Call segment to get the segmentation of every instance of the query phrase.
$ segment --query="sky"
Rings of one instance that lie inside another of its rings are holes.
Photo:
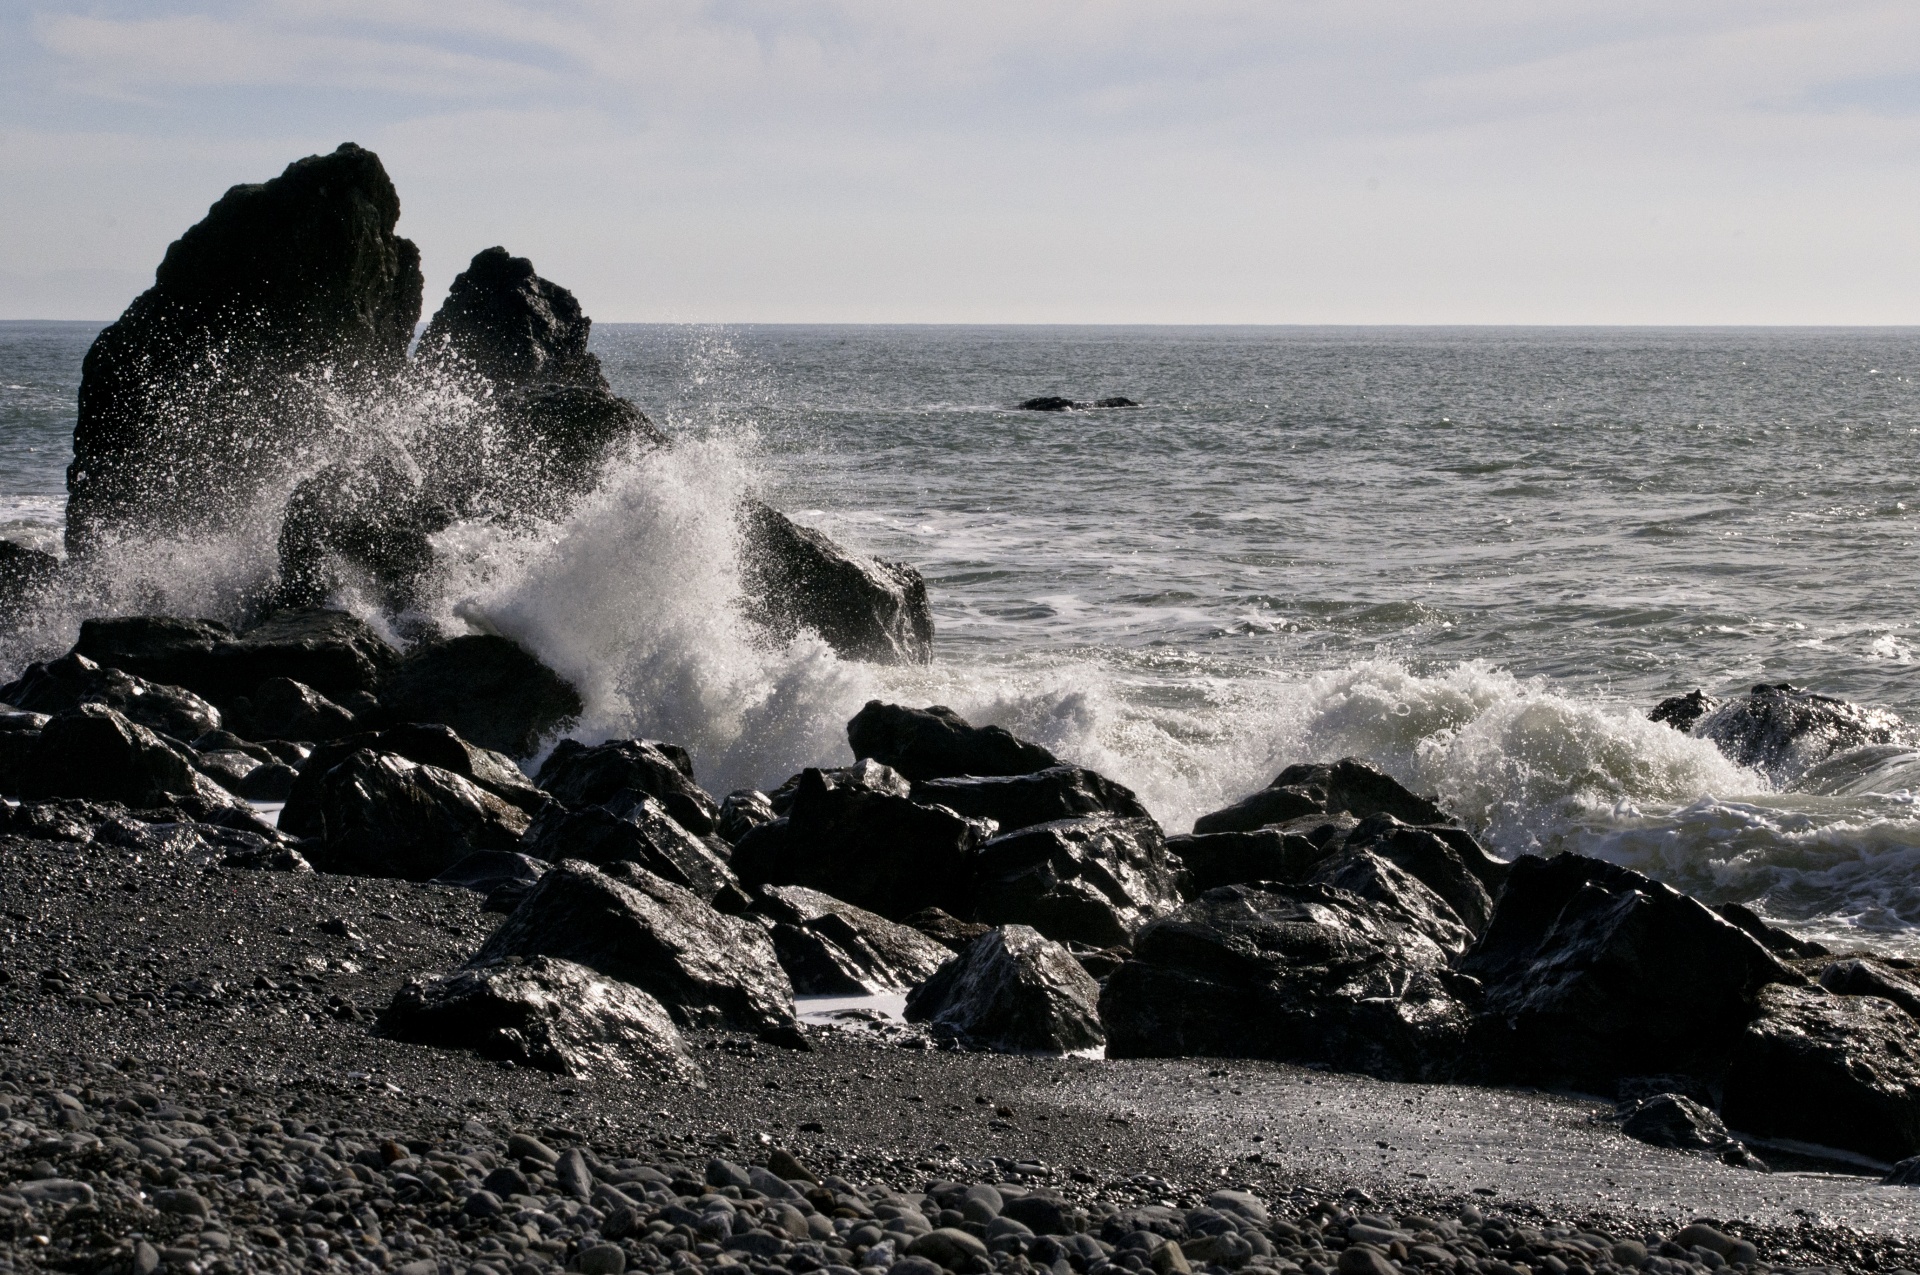
[[[529,257],[601,321],[794,322],[1920,324],[1920,5],[1839,0],[1558,0],[547,0],[235,0],[229,3],[0,3],[0,318],[111,318],[149,282],[165,247],[232,183],[267,179],[293,160],[353,140],[380,153],[403,199],[400,230],[423,249],[428,313],[471,254],[496,243]]]

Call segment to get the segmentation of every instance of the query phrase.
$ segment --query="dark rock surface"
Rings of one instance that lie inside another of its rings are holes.
[[[713,798],[694,782],[691,760],[682,748],[649,740],[615,740],[588,747],[573,740],[561,740],[540,767],[535,782],[561,804],[576,809],[603,804],[623,793],[643,793],[657,799],[674,819],[689,832],[703,835],[717,829],[721,813]]]
[[[515,757],[531,756],[544,738],[572,723],[582,711],[582,701],[573,686],[516,643],[492,634],[471,634],[417,647],[382,681],[379,698],[391,720],[446,724],[472,743]]]
[[[1474,933],[1447,901],[1416,877],[1370,849],[1344,849],[1317,866],[1309,881],[1345,891],[1385,908],[1407,927],[1425,936],[1453,958],[1462,953],[1473,943]]]
[[[1494,910],[1493,895],[1503,888],[1510,870],[1509,865],[1493,858],[1464,830],[1450,826],[1410,827],[1388,814],[1369,815],[1341,837],[1338,845],[1343,852],[1367,851],[1388,860],[1438,894],[1466,927],[1476,935],[1484,930]]]
[[[804,629],[814,633],[843,658],[885,663],[926,664],[932,657],[934,627],[923,578],[913,566],[852,554],[816,530],[800,525],[764,503],[750,499],[741,506],[742,570],[748,614],[780,640],[788,640]]]
[[[282,820],[292,811],[291,829],[314,829],[321,846],[316,865],[330,871],[428,881],[476,851],[518,851],[529,821],[527,814],[461,775],[396,754],[359,749],[327,768],[311,788],[302,784],[290,798]]]
[[[394,234],[399,198],[376,156],[349,143],[331,154],[298,160],[272,181],[233,187],[166,251],[151,287],[96,339],[85,360],[69,482],[67,538],[70,553],[84,556],[111,535],[227,528],[244,513],[260,490],[286,473],[332,426],[303,379],[327,374],[336,393],[400,370],[420,312],[422,281],[417,248]]]
[[[405,983],[380,1018],[380,1030],[396,1039],[433,1046],[475,1049],[480,1055],[570,1076],[599,1074],[693,1077],[698,1071],[669,1015],[658,1002],[636,987],[606,979],[584,966],[539,955],[527,960],[509,958]]]
[[[711,905],[724,893],[739,897],[739,884],[726,862],[708,843],[681,826],[658,800],[643,792],[622,789],[602,804],[572,811],[554,803],[537,815],[528,827],[520,848],[528,855],[552,862],[575,859],[602,866],[628,861],[690,891]]]
[[[1018,406],[1020,410],[1047,412],[1062,412],[1085,406],[1070,399],[1056,396],[1043,396],[1022,401]]]
[[[1777,784],[1785,784],[1820,762],[1840,752],[1864,745],[1903,742],[1910,734],[1897,716],[1885,710],[1866,708],[1781,683],[1755,685],[1748,695],[1725,702],[1697,722],[1691,733],[1713,742],[1731,761],[1760,771]]]
[[[1248,831],[1315,815],[1349,815],[1358,820],[1384,813],[1411,825],[1445,825],[1453,822],[1444,810],[1428,799],[1418,796],[1372,765],[1351,757],[1331,763],[1306,763],[1286,767],[1266,789],[1257,792],[1228,807],[1197,819],[1194,826],[1195,833]]]
[[[466,270],[455,276],[448,295],[421,337],[421,361],[431,364],[447,360],[500,386],[545,382],[605,383],[599,361],[588,349],[591,324],[572,292],[537,275],[531,262],[498,246],[476,253]]]
[[[768,923],[774,945],[798,995],[853,995],[910,990],[934,974],[950,955],[949,949],[910,926],[896,923],[824,893],[796,886],[773,886],[760,891],[755,910]]]
[[[1768,1166],[1730,1133],[1717,1115],[1698,1102],[1681,1094],[1661,1093],[1637,1101],[1623,1112],[1621,1128],[1629,1136],[1651,1145],[1708,1155],[1729,1165],[1767,1171]]]
[[[1690,733],[1700,720],[1714,711],[1719,703],[1699,688],[1685,694],[1675,695],[1661,701],[1649,714],[1649,720],[1664,723],[1683,733]]]
[[[974,727],[945,705],[916,709],[871,700],[848,722],[847,733],[856,759],[871,758],[895,770],[914,783],[960,776],[1022,776],[1058,766],[1060,761],[1043,747],[1020,739],[998,726]]]
[[[924,908],[903,918],[903,923],[952,951],[963,951],[991,927],[979,923],[962,920],[939,908]]]
[[[1760,997],[1760,1013],[1737,1042],[1725,1075],[1721,1113],[1730,1126],[1744,1133],[1836,1147],[1891,1164],[1920,1152],[1920,1024],[1898,1005],[1875,996],[1836,996],[1818,988],[1780,986],[1765,988]]]
[[[1863,958],[1853,958],[1834,962],[1821,970],[1818,976],[1820,986],[1837,995],[1854,996],[1873,996],[1894,1003],[1920,1023],[1920,981],[1914,978],[1910,969],[1897,970],[1882,962]]]
[[[1097,1047],[1105,1041],[1098,1014],[1099,987],[1063,947],[1024,925],[1001,925],[989,931],[952,958],[907,998],[907,1019],[929,1022],[936,1034],[979,1048],[1010,1052],[1060,1053]]]
[[[12,777],[13,794],[24,798],[72,798],[123,803],[135,807],[163,806],[183,797],[196,797],[218,805],[233,803],[217,783],[198,773],[188,752],[103,704],[88,703],[51,717],[21,759],[18,771]]]
[[[640,870],[617,881],[587,864],[569,861],[546,873],[476,955],[474,964],[511,956],[551,956],[585,965],[608,977],[640,987],[661,1002],[682,1027],[721,1027],[768,1033],[792,1028],[792,989],[770,941],[759,925],[720,914],[688,891]]]
[[[1627,869],[1578,855],[1563,854],[1548,860],[1526,855],[1516,862],[1492,923],[1460,964],[1461,971],[1482,981],[1485,991],[1480,1043],[1495,1074],[1538,1083],[1572,1083],[1603,1092],[1621,1076],[1666,1073],[1716,1075],[1758,1007],[1758,994],[1767,984],[1803,981],[1750,936],[1693,899]]]
[[[773,809],[767,794],[755,789],[742,789],[730,793],[721,801],[715,833],[730,845],[736,845],[754,828],[774,821],[778,816]]]
[[[1222,832],[1168,837],[1168,850],[1182,865],[1181,887],[1186,897],[1195,897],[1219,886],[1263,881],[1302,882],[1337,848],[1336,841],[1347,829],[1313,814],[1292,823],[1264,827],[1248,832]]]
[[[254,739],[286,739],[318,742],[337,739],[354,731],[357,725],[355,715],[312,688],[290,678],[276,677],[262,682],[249,696],[244,719],[234,724]]]
[[[387,610],[397,612],[419,603],[436,561],[430,536],[450,523],[457,511],[430,486],[419,465],[403,453],[380,451],[327,464],[301,481],[288,497],[277,546],[278,572],[276,602],[291,609],[321,607],[343,586],[364,590]]]
[[[1148,924],[1134,942],[1134,957],[1108,978],[1099,1007],[1113,1057],[1178,1056],[1261,1057],[1325,1063],[1390,1078],[1442,1078],[1459,1069],[1471,1015],[1446,967],[1446,953],[1387,908],[1324,885],[1275,886],[1232,885],[1207,892],[1172,915]]]
[[[1753,937],[1771,952],[1785,959],[1820,957],[1832,954],[1825,946],[1815,941],[1800,938],[1778,927],[1768,924],[1749,908],[1737,903],[1714,904],[1715,912]]]
[[[1038,824],[982,843],[972,857],[974,918],[988,924],[1027,924],[1055,941],[1073,940],[1097,947],[1128,943],[1143,924],[1180,906],[1175,866],[1168,855],[1158,826],[1149,818],[1121,818],[1104,815]]]
[[[321,782],[330,770],[360,750],[395,755],[420,764],[435,767],[469,781],[509,805],[528,813],[537,813],[550,801],[508,757],[464,740],[451,728],[443,725],[408,723],[319,745],[302,761],[299,776],[286,799],[287,806],[280,816],[280,826],[295,836],[318,836],[323,832],[318,803]]]
[[[960,915],[971,911],[972,881],[971,855],[981,839],[981,827],[949,811],[918,805],[908,798],[906,781],[883,766],[868,763],[842,771],[805,770],[798,779],[786,816],[748,831],[736,848],[732,864],[735,873],[749,885],[800,885],[822,890],[893,920],[931,906]]]
[[[82,703],[102,704],[119,712],[132,721],[177,740],[190,741],[221,727],[221,712],[208,702],[185,688],[152,682],[117,669],[104,668],[82,655],[71,653],[56,660],[29,664],[19,679],[0,688],[0,701],[31,712],[51,715],[78,707]]]
[[[1020,776],[962,776],[914,783],[912,799],[923,804],[944,806],[968,817],[994,820],[1003,833],[1055,821],[1102,815],[1126,818],[1150,818],[1149,812],[1131,790],[1092,771],[1072,766],[1060,765]]]

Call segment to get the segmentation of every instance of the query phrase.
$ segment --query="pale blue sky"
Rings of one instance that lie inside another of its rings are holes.
[[[112,317],[147,281],[165,246],[231,183],[269,177],[292,159],[353,139],[380,152],[403,195],[402,231],[422,244],[431,307],[467,256],[495,242],[530,257],[604,320],[1544,323],[1920,323],[1920,4],[1774,1],[1376,0],[966,0],[601,0],[533,5],[503,0],[296,0],[55,4],[0,0],[0,317]]]

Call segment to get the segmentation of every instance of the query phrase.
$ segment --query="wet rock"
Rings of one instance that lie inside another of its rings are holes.
[[[517,851],[529,821],[526,814],[468,779],[435,766],[423,765],[397,754],[360,749],[327,768],[311,788],[303,781],[280,816],[289,833],[317,835],[323,847],[317,865],[331,871],[428,881],[475,851]]]
[[[546,873],[479,951],[475,964],[511,956],[547,955],[581,963],[611,978],[636,985],[660,1001],[682,1027],[780,1031],[793,1028],[792,988],[760,926],[720,914],[688,891],[641,870],[618,882],[590,865],[569,861]]]
[[[1754,939],[1692,898],[1630,870],[1579,855],[1563,854],[1548,860],[1526,855],[1516,862],[1491,924],[1459,966],[1486,988],[1479,1040],[1494,1074],[1534,1083],[1566,1083],[1604,1090],[1619,1076],[1656,1073],[1715,1074],[1757,1009],[1757,997],[1766,984],[1802,981]]]
[[[132,721],[177,740],[192,740],[221,726],[221,715],[213,705],[182,687],[156,683],[118,669],[104,668],[82,655],[71,653],[54,661],[30,663],[19,679],[0,689],[0,701],[30,712],[53,715],[89,702],[113,708]]]
[[[503,885],[531,886],[552,867],[548,862],[520,853],[501,851],[476,851],[455,862],[432,879],[435,884],[458,886],[488,895]]]
[[[273,762],[260,765],[249,772],[230,791],[250,802],[285,802],[290,797],[298,778],[298,771],[285,763]]]
[[[570,810],[557,804],[548,806],[529,826],[521,846],[527,855],[554,862],[572,858],[599,865],[630,861],[712,903],[723,892],[740,888],[728,865],[707,842],[689,832],[668,814],[666,807],[647,793],[623,789],[611,795],[605,804]]]
[[[839,772],[804,771],[796,783],[786,816],[748,832],[736,848],[731,866],[748,885],[800,885],[822,890],[893,920],[930,906],[958,913],[971,912],[971,854],[981,839],[981,827],[948,810],[918,805],[903,794],[906,781],[886,768],[871,763]]]
[[[497,246],[476,253],[466,270],[456,276],[448,295],[423,334],[418,357],[427,366],[448,364],[461,371],[473,371],[496,385],[519,385],[543,382],[596,383],[605,381],[598,359],[588,350],[591,324],[572,292],[537,275],[531,262]]]
[[[392,754],[457,775],[523,812],[537,813],[550,803],[546,797],[509,758],[497,752],[474,745],[445,725],[408,723],[379,731],[356,735],[316,747],[304,761],[280,819],[280,826],[294,836],[319,836],[322,832],[318,799],[322,779],[333,768],[360,750]]]
[[[755,789],[742,789],[730,793],[722,800],[715,832],[730,845],[736,845],[754,828],[772,822],[777,818],[767,794]]]
[[[256,497],[336,427],[319,399],[363,388],[402,369],[420,311],[422,284],[417,248],[393,234],[400,202],[376,155],[349,143],[329,155],[303,158],[266,183],[234,186],[168,249],[151,287],[95,339],[84,363],[68,488],[68,552],[83,557],[112,536],[228,530],[249,512]]]
[[[964,776],[914,783],[912,799],[925,805],[941,805],[969,817],[994,820],[1003,833],[1054,821],[1097,815],[1144,818],[1150,814],[1129,789],[1094,772],[1062,764],[1025,775],[986,777]]]
[[[1392,862],[1366,849],[1343,849],[1318,866],[1309,881],[1343,890],[1368,900],[1390,911],[1405,925],[1430,939],[1451,956],[1457,956],[1473,943],[1474,933],[1440,895]]]
[[[1819,985],[1835,995],[1858,996],[1874,996],[1897,1005],[1916,1020],[1920,1022],[1920,984],[1909,973],[1896,970],[1878,961],[1855,958],[1836,962],[1821,970],[1818,979]]]
[[[1410,825],[1446,825],[1453,820],[1430,800],[1415,795],[1379,769],[1364,761],[1348,758],[1336,762],[1299,764],[1285,768],[1267,788],[1226,808],[1201,817],[1194,824],[1195,833],[1249,831],[1315,815],[1347,815],[1360,820],[1382,813]]]
[[[1224,832],[1168,837],[1168,851],[1182,866],[1180,884],[1184,896],[1193,897],[1220,886],[1261,881],[1302,882],[1336,848],[1332,844],[1343,830],[1338,825],[1322,821],[1314,815],[1293,823],[1260,828],[1249,832]]]
[[[244,716],[235,720],[236,728],[256,739],[269,738],[316,742],[336,739],[353,732],[357,726],[354,714],[308,686],[289,678],[278,677],[265,680],[248,696]]]
[[[1786,1138],[1847,1150],[1886,1162],[1896,1162],[1920,1151],[1920,1024],[1895,1004],[1872,996],[1835,996],[1817,988],[1775,986],[1760,993],[1760,1014],[1746,1029],[1733,1051],[1723,1084],[1722,1114],[1730,1126],[1761,1137]]]
[[[383,681],[379,697],[392,721],[445,724],[474,744],[515,757],[531,756],[543,741],[578,718],[583,702],[570,684],[517,644],[491,634],[473,634],[419,647],[407,655]]]
[[[804,629],[815,633],[843,658],[886,663],[927,663],[932,657],[934,628],[923,578],[913,566],[850,554],[817,530],[801,526],[758,500],[748,499],[741,508],[743,582],[748,614],[777,638],[786,641]]]
[[[1748,907],[1735,903],[1714,904],[1715,912],[1754,938],[1770,951],[1784,959],[1808,958],[1832,955],[1828,948],[1816,942],[1799,938],[1785,930],[1767,923]]]
[[[1664,723],[1683,733],[1690,733],[1700,720],[1714,711],[1718,702],[1698,688],[1688,693],[1669,697],[1661,701],[1649,714],[1649,720]]]
[[[1920,1156],[1912,1156],[1897,1162],[1882,1179],[1883,1185],[1920,1186]]]
[[[1135,941],[1135,956],[1107,979],[1100,1006],[1112,1057],[1184,1056],[1259,1057],[1325,1063],[1390,1079],[1441,1079],[1456,1073],[1468,1033],[1470,985],[1449,974],[1446,952],[1387,908],[1330,886],[1221,886],[1145,927]]]
[[[756,911],[768,920],[775,949],[798,995],[855,995],[908,990],[927,980],[951,955],[948,949],[909,926],[893,922],[827,894],[797,886],[772,886],[761,890]]]
[[[344,588],[353,587],[375,599],[386,611],[397,612],[419,603],[435,561],[431,536],[451,523],[457,511],[430,489],[420,466],[403,452],[380,450],[328,464],[301,481],[288,497],[277,547],[279,580],[275,599],[280,605],[299,608],[320,606]]]
[[[1704,1154],[1729,1165],[1768,1171],[1768,1166],[1742,1143],[1730,1135],[1718,1116],[1701,1104],[1683,1095],[1663,1093],[1640,1100],[1622,1112],[1621,1129],[1627,1135],[1650,1145]]]
[[[939,908],[927,908],[906,916],[902,922],[951,951],[963,951],[991,927],[975,922],[964,921]]]
[[[1899,717],[1885,710],[1866,708],[1783,684],[1757,684],[1747,696],[1725,702],[1695,724],[1692,734],[1712,741],[1731,761],[1761,771],[1776,784],[1786,784],[1813,766],[1837,753],[1865,745],[1904,742],[1908,733]]]
[[[238,795],[249,776],[264,764],[248,754],[232,750],[196,751],[191,756],[192,763],[202,774],[212,779],[228,791]]]
[[[573,740],[561,740],[540,768],[535,782],[558,802],[573,809],[600,805],[623,793],[642,793],[657,799],[677,823],[690,832],[701,836],[717,829],[720,812],[712,797],[694,782],[691,761],[683,749],[649,740],[615,740],[588,747]]]
[[[652,1073],[688,1078],[698,1073],[671,1018],[657,1001],[636,987],[604,978],[585,966],[538,955],[528,960],[510,959],[472,966],[445,975],[410,981],[400,989],[380,1020],[381,1031],[393,1038],[426,1045],[474,1049],[486,1058],[503,1059],[565,1075]]]
[[[916,784],[962,775],[982,777],[1026,775],[1058,766],[1060,761],[1043,747],[1020,739],[998,726],[974,727],[949,708],[942,706],[914,709],[871,700],[847,724],[848,739],[856,758],[870,758],[895,770]]]
[[[1063,947],[1023,925],[1000,925],[950,959],[908,998],[906,1013],[908,1020],[928,1022],[937,1034],[980,1048],[1006,1052],[1060,1053],[1096,1047],[1105,1041],[1097,1009],[1100,988]]]
[[[972,856],[974,917],[989,924],[1024,924],[1057,941],[1075,940],[1098,947],[1127,943],[1143,924],[1180,906],[1176,872],[1157,824],[1150,819],[1099,816],[1045,823],[987,841]]]
[[[1131,408],[1141,406],[1137,402],[1122,396],[1109,396],[1094,401],[1093,406],[1097,408]]]
[[[57,556],[7,539],[0,539],[0,625],[15,624],[31,612],[41,597],[58,586],[64,564]]]
[[[1448,826],[1410,827],[1387,813],[1366,816],[1340,839],[1340,847],[1343,852],[1367,851],[1388,860],[1423,883],[1446,901],[1457,917],[1476,935],[1484,930],[1493,912],[1492,894],[1504,887],[1509,871],[1508,865],[1489,856],[1466,830]]]
[[[213,620],[144,616],[84,620],[74,651],[101,664],[156,681],[183,686],[225,710],[235,699],[249,696],[263,682],[280,676],[302,683],[339,704],[353,704],[376,690],[383,675],[399,661],[399,653],[369,626],[349,613],[324,609],[277,612],[240,634]]]
[[[51,717],[38,735],[14,780],[18,796],[29,799],[66,797],[146,807],[169,805],[178,797],[192,795],[215,804],[233,804],[217,783],[198,773],[186,748],[172,744],[106,705],[88,703]]]
[[[1086,406],[1069,399],[1056,396],[1043,396],[1022,401],[1018,406],[1020,410],[1047,412],[1063,412]]]

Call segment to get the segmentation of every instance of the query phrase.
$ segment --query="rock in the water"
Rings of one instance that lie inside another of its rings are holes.
[[[1661,701],[1649,714],[1649,720],[1664,723],[1683,733],[1690,733],[1698,722],[1717,708],[1717,702],[1698,688],[1688,693],[1669,697]]]
[[[1715,1075],[1757,1009],[1759,992],[1768,984],[1802,981],[1754,939],[1700,903],[1636,872],[1581,855],[1563,854],[1548,860],[1526,855],[1517,861],[1490,925],[1459,967],[1482,982],[1485,994],[1479,1030],[1487,1064],[1497,1077],[1536,1083],[1571,1084],[1604,1090],[1620,1076],[1658,1074]]]
[[[289,678],[277,677],[262,682],[249,697],[244,720],[235,724],[255,739],[282,739],[315,742],[337,739],[354,731],[356,723],[355,715],[310,687]]]
[[[152,287],[96,338],[85,360],[68,485],[68,551],[83,557],[111,536],[227,529],[246,516],[256,498],[338,427],[323,407],[322,396],[363,387],[402,368],[421,308],[422,279],[417,248],[394,234],[399,199],[376,155],[349,143],[330,154],[297,161],[268,183],[235,186],[167,250]]]
[[[165,806],[182,797],[193,796],[221,806],[235,803],[216,782],[197,772],[186,749],[172,744],[106,705],[89,703],[49,718],[14,778],[20,798],[72,798],[123,803],[135,808]]]
[[[1249,831],[1314,815],[1349,815],[1358,820],[1384,813],[1411,825],[1445,825],[1453,822],[1446,812],[1428,799],[1417,796],[1372,764],[1349,757],[1332,763],[1306,763],[1287,767],[1265,788],[1224,809],[1201,817],[1194,824],[1195,833]]]
[[[1062,945],[1023,925],[1004,925],[989,931],[947,962],[908,997],[906,1015],[910,1021],[927,1021],[936,1033],[979,1048],[1007,1052],[1062,1053],[1097,1047],[1105,1041],[1098,1013],[1099,987]]]
[[[575,859],[603,866],[619,862],[632,862],[712,903],[724,892],[738,892],[739,884],[725,860],[706,842],[680,825],[660,802],[645,792],[622,790],[612,794],[604,804],[574,810],[555,804],[538,814],[529,827],[521,847],[527,855],[553,862]]]
[[[1141,406],[1135,401],[1122,396],[1108,396],[1094,401],[1093,406],[1097,408],[1131,408]]]
[[[1722,1115],[1730,1126],[1754,1135],[1795,1140],[1842,1149],[1892,1164],[1920,1151],[1920,1024],[1895,1004],[1874,996],[1835,996],[1817,988],[1775,986],[1761,992],[1760,1015],[1746,1029],[1733,1052],[1723,1085]]]
[[[798,995],[856,995],[909,990],[933,975],[951,954],[947,948],[908,926],[891,921],[821,892],[796,886],[774,886],[763,889],[756,908],[768,922],[775,947]]]
[[[1903,722],[1890,711],[1866,708],[1781,683],[1756,685],[1747,696],[1725,702],[1698,722],[1691,733],[1713,742],[1731,761],[1760,771],[1776,784],[1785,784],[1835,754],[1864,745],[1903,742],[1910,736]]]
[[[1683,1095],[1663,1092],[1638,1101],[1624,1113],[1620,1126],[1627,1135],[1650,1145],[1704,1154],[1729,1165],[1767,1171],[1768,1166],[1742,1143],[1730,1135],[1719,1117],[1701,1104]]]
[[[972,911],[971,854],[981,839],[981,826],[952,812],[914,803],[903,777],[872,762],[841,771],[805,770],[795,784],[786,816],[748,832],[736,848],[732,864],[737,875],[750,885],[800,885],[822,890],[893,920],[928,907],[940,907],[959,915]]]
[[[1312,885],[1221,886],[1145,927],[1134,943],[1134,957],[1108,977],[1099,1006],[1109,1037],[1109,1057],[1184,1056],[1257,1057],[1324,1063],[1389,1079],[1443,1079],[1456,1075],[1469,1032],[1471,985],[1449,974],[1446,953],[1390,910],[1341,890]]]
[[[13,625],[31,613],[40,597],[57,588],[64,563],[55,555],[6,539],[0,539],[0,625]]]
[[[383,682],[379,698],[393,721],[445,724],[477,745],[516,757],[531,756],[543,740],[577,719],[584,705],[574,687],[516,643],[493,634],[472,634],[420,647],[409,653]]]
[[[310,788],[302,781],[281,817],[293,812],[291,831],[312,829],[325,846],[320,866],[332,871],[426,881],[478,850],[516,851],[529,822],[526,813],[458,774],[395,754],[359,749],[327,768]]]
[[[331,463],[300,481],[287,500],[278,545],[279,582],[275,600],[284,607],[320,607],[345,586],[360,588],[390,611],[399,611],[420,602],[422,586],[435,563],[431,536],[450,522],[455,511],[428,489],[426,476],[411,458],[396,451],[379,451]]]
[[[1909,972],[1896,970],[1878,961],[1856,958],[1834,962],[1819,973],[1818,982],[1823,988],[1837,995],[1860,996],[1874,996],[1897,1005],[1916,1020],[1920,1022],[1920,983]]]
[[[1149,818],[1121,818],[1105,815],[1044,823],[984,842],[973,855],[975,918],[990,924],[1024,924],[1057,941],[1073,940],[1099,947],[1128,943],[1143,924],[1180,906],[1176,872],[1157,824]]]
[[[30,664],[17,681],[0,688],[0,701],[28,711],[51,715],[91,702],[111,707],[132,721],[179,741],[193,740],[221,726],[221,713],[213,705],[183,687],[156,683],[115,668],[104,668],[83,655],[71,653],[54,661]]]
[[[1304,881],[1319,863],[1334,851],[1336,838],[1344,831],[1340,826],[1312,816],[1291,824],[1265,827],[1248,832],[1221,832],[1170,837],[1167,841],[1168,850],[1182,865],[1181,887],[1186,897],[1195,897],[1219,886],[1266,881],[1296,883]]]
[[[942,805],[965,816],[993,820],[1003,833],[1054,821],[1101,815],[1135,818],[1149,818],[1149,813],[1131,790],[1090,770],[1062,765],[1024,775],[1001,777],[963,776],[915,783],[912,799],[925,805]]]
[[[973,727],[950,708],[938,705],[916,710],[872,699],[848,722],[847,734],[856,759],[870,758],[895,770],[916,784],[956,776],[1011,776],[1031,774],[1061,765],[1052,753],[997,726]]]
[[[759,925],[720,914],[690,892],[638,869],[619,882],[588,864],[569,861],[547,872],[477,953],[474,964],[511,956],[547,955],[581,963],[611,978],[636,985],[658,999],[682,1027],[782,1032],[793,1028],[792,989],[767,936]]]
[[[938,907],[923,909],[905,917],[902,922],[951,951],[963,951],[991,927],[975,922],[963,921]]]
[[[468,967],[446,975],[410,981],[400,989],[379,1022],[383,1033],[396,1039],[434,1046],[474,1049],[482,1055],[573,1077],[595,1074],[629,1075],[635,1071],[686,1079],[699,1073],[669,1015],[658,1002],[637,987],[604,978],[583,965],[538,955],[528,960],[513,958]]]
[[[814,632],[841,657],[883,663],[927,663],[932,657],[934,629],[924,581],[915,567],[849,553],[814,529],[803,527],[760,501],[749,499],[740,507],[743,582],[748,614],[778,638],[789,639],[804,629]]]
[[[1062,412],[1085,406],[1070,399],[1057,396],[1043,396],[1022,401],[1018,406],[1020,410],[1047,412]]]
[[[102,664],[155,681],[186,687],[224,711],[270,679],[284,677],[304,684],[338,704],[350,706],[377,691],[381,678],[399,659],[399,653],[366,623],[345,612],[324,610],[280,611],[240,634],[213,620],[144,616],[91,619],[83,622],[74,652]]]
[[[712,797],[694,782],[691,760],[683,749],[649,740],[615,740],[588,747],[573,740],[561,740],[540,768],[535,782],[561,804],[574,809],[600,805],[625,792],[645,794],[657,799],[682,828],[702,836],[717,829],[720,812]]]
[[[1770,951],[1785,959],[1827,956],[1831,954],[1828,948],[1817,942],[1800,938],[1779,927],[1768,924],[1751,909],[1736,903],[1714,904],[1714,910],[1724,918],[1752,936]]]

